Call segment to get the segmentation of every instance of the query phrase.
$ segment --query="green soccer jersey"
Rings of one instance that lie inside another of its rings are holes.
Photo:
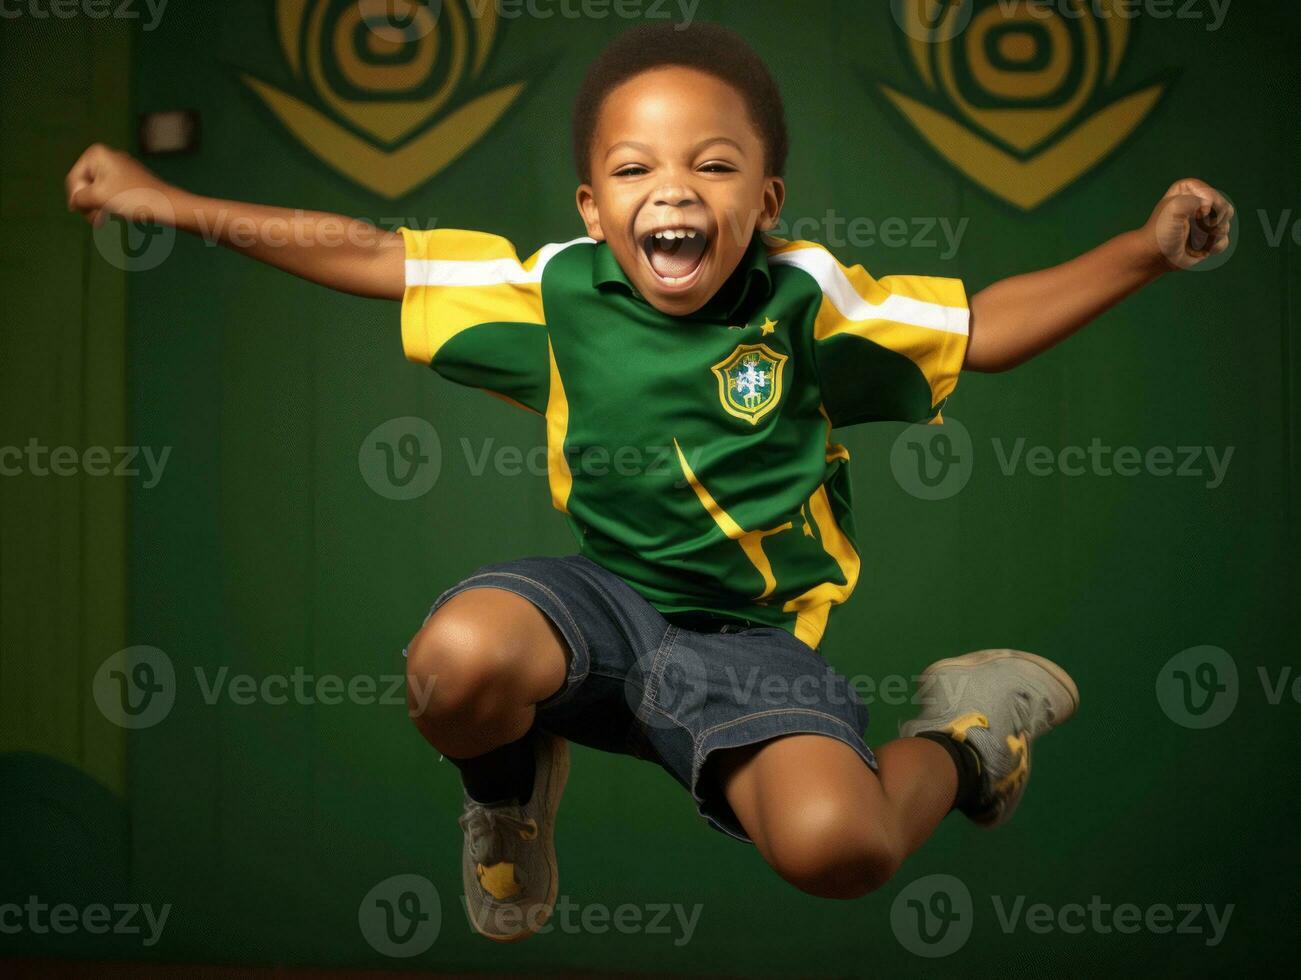
[[[927,277],[872,278],[862,267],[844,267],[819,244],[755,238],[735,274],[703,310],[689,317],[665,316],[638,294],[606,245],[585,239],[545,247],[523,263],[509,241],[464,230],[403,231],[407,257],[401,332],[406,355],[455,382],[485,389],[546,418],[550,494],[577,534],[581,553],[619,576],[663,613],[708,611],[781,627],[816,649],[832,608],[852,594],[861,568],[853,531],[847,450],[831,441],[831,427],[875,420],[937,421],[965,358],[969,317],[965,290],[959,280]]]

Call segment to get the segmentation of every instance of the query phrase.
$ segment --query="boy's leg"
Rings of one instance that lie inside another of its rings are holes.
[[[497,802],[474,792],[477,777],[492,778],[494,769],[510,769],[517,756],[530,757],[512,746],[524,741],[534,722],[535,706],[559,690],[566,680],[568,646],[548,617],[529,600],[501,589],[477,588],[454,595],[431,616],[409,645],[407,658],[408,702],[414,723],[428,742],[463,769],[470,793],[482,802]],[[469,761],[506,750],[501,759],[484,759],[481,767]],[[531,784],[530,778],[517,780],[521,791]]]
[[[930,836],[955,803],[976,822],[991,827],[1008,820],[1022,797],[1029,774],[1031,742],[1071,717],[1080,703],[1076,684],[1060,666],[1032,654],[1006,649],[981,651],[936,662],[923,672],[919,692],[922,708],[919,717],[901,727],[905,737],[890,743],[877,752],[879,774],[873,772],[850,745],[822,735],[794,735],[718,753],[716,771],[727,799],[743,828],[777,872],[805,891],[829,897],[855,897],[886,883],[910,853]]]
[[[465,789],[460,825],[463,831],[462,874],[467,914],[475,931],[500,942],[516,942],[536,932],[550,915],[558,890],[558,870],[553,835],[555,817],[568,773],[568,747],[564,739],[533,729],[537,706],[565,685],[570,650],[544,613],[528,599],[500,588],[470,588],[447,598],[429,618],[407,649],[408,701],[413,720],[425,738],[460,769]]]
[[[856,898],[881,886],[894,875],[902,861],[928,839],[954,804],[958,783],[957,770],[949,753],[936,742],[921,738],[898,739],[877,751],[880,774],[874,773],[848,744],[820,734],[790,735],[756,745],[719,752],[714,762],[725,796],[745,830],[767,862],[787,881],[810,894],[831,898]]]

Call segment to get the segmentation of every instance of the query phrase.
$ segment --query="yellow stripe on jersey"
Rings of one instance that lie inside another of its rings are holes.
[[[908,358],[919,368],[931,388],[932,406],[938,406],[954,389],[966,354],[970,310],[961,280],[918,276],[896,276],[875,280],[862,266],[844,267],[820,244],[802,242],[782,242],[769,252],[769,264],[797,266],[814,278],[822,289],[823,300],[814,324],[815,342],[841,335],[855,335]]]
[[[553,348],[548,340],[548,351],[550,367],[550,379],[548,400],[546,408],[548,477],[554,508],[568,515],[568,503],[573,485],[573,476],[564,451],[564,444],[568,433],[569,407],[563,383],[557,367]]]
[[[816,649],[826,628],[831,607],[847,600],[855,588],[860,572],[861,560],[851,541],[836,521],[825,486],[820,486],[809,499],[809,512],[816,526],[824,549],[836,563],[846,584],[823,583],[784,604],[783,611],[797,613],[794,635],[808,645]]]
[[[446,229],[419,231],[402,228],[406,250],[406,287],[402,310],[402,336],[405,355],[411,360],[429,364],[448,341],[470,327],[487,323],[545,324],[541,284],[544,267],[554,255],[576,242],[546,246],[521,264],[514,246],[504,238],[486,233]]]
[[[727,538],[737,542],[750,562],[763,579],[765,588],[753,601],[764,600],[775,591],[777,584],[771,564],[764,551],[762,542],[764,538],[793,528],[793,521],[769,530],[746,531],[734,520],[697,478],[676,438],[674,443],[684,475],[697,496],[698,500]]]
[[[832,442],[831,437],[834,426],[824,405],[819,404],[819,412],[823,417],[827,425],[825,459],[828,464],[836,460],[850,461],[850,455],[846,447],[840,444]]]

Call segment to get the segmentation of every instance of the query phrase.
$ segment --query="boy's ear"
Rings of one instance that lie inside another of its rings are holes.
[[[577,207],[586,227],[588,236],[598,241],[604,241],[605,237],[601,224],[599,211],[596,204],[593,188],[588,184],[583,184],[578,187],[576,197]]]
[[[784,181],[777,177],[768,177],[766,182],[763,194],[763,209],[760,216],[759,229],[764,232],[771,231],[777,224],[784,206],[786,191]]]

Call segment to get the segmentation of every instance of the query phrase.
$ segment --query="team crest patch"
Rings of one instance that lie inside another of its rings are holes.
[[[711,367],[719,382],[719,395],[723,408],[730,414],[754,424],[776,407],[781,398],[783,367],[789,357],[772,350],[764,344],[744,344],[737,347],[730,357]]]

